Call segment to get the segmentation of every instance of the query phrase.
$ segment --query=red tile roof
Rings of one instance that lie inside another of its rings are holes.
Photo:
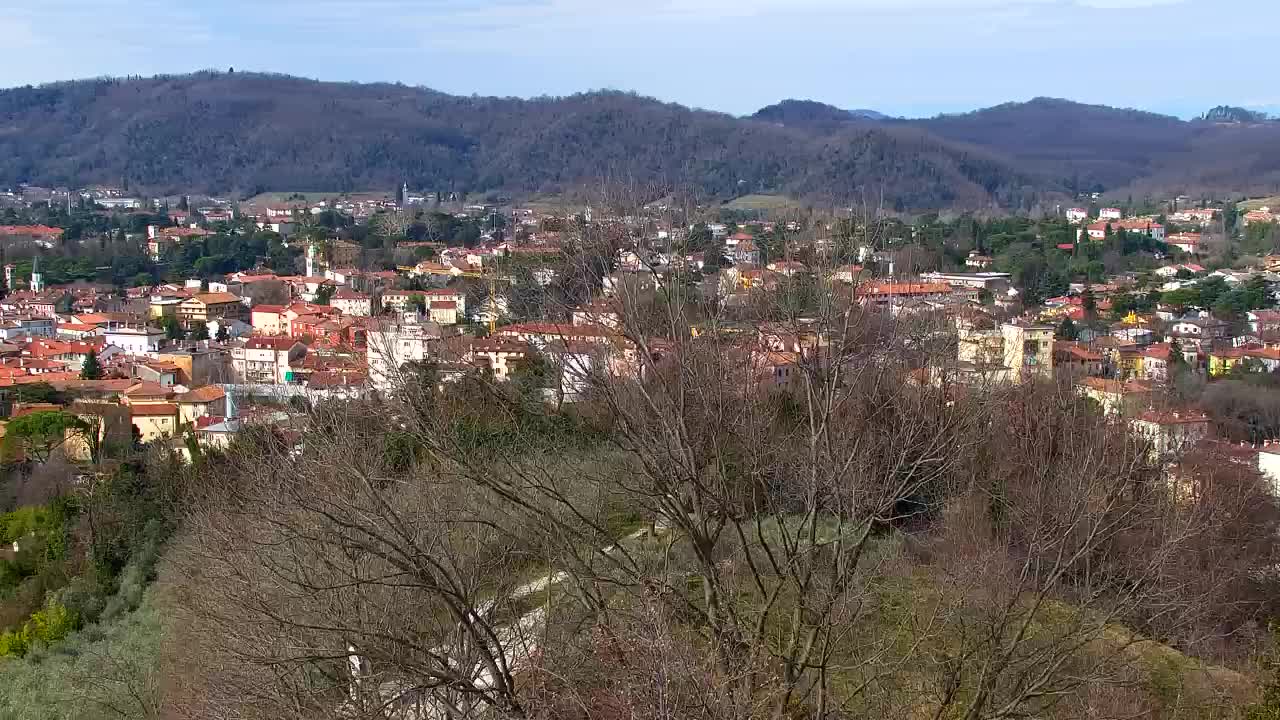
[[[189,390],[191,391],[175,396],[174,401],[181,403],[208,403],[220,400],[226,397],[226,393],[221,387],[214,385],[209,385]]]
[[[176,405],[169,403],[155,403],[157,404],[130,405],[130,414],[134,416],[153,417],[175,416],[179,413]]]

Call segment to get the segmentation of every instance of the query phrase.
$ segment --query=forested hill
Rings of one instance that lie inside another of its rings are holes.
[[[250,192],[261,189],[340,190],[391,187],[404,180],[415,187],[468,190],[550,191],[608,177],[675,187],[694,187],[720,199],[763,190],[844,200],[864,194],[907,208],[1019,204],[1060,188],[1032,180],[1012,166],[978,149],[960,147],[913,128],[864,126],[819,133],[681,107],[621,93],[595,93],[548,99],[458,97],[401,85],[328,83],[259,74],[202,73],[188,76],[130,80],[96,80],[0,91],[0,183],[71,184],[123,182],[162,193],[188,189]]]
[[[197,191],[253,193],[262,190],[351,190],[392,187],[402,182],[430,190],[552,192],[608,178],[660,187],[696,189],[721,200],[762,190],[845,202],[866,196],[900,209],[1023,207],[1062,200],[1076,190],[1142,187],[1188,191],[1268,190],[1280,182],[1280,125],[1228,126],[1045,100],[920,121],[882,119],[865,111],[850,112],[808,101],[786,101],[747,118],[690,109],[624,93],[605,92],[537,99],[462,97],[402,85],[330,83],[276,75],[211,73],[145,79],[81,81],[0,91],[0,185],[24,182],[44,185],[127,184],[155,193]]]

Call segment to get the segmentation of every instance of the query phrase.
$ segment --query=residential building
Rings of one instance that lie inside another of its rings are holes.
[[[179,368],[179,383],[188,386],[199,386],[214,382],[226,382],[230,380],[228,370],[230,355],[226,350],[215,347],[205,349],[193,348],[156,352],[154,356],[159,361],[172,363]]]
[[[220,417],[225,418],[227,414],[227,401],[226,392],[220,387],[213,384],[195,388],[187,392],[174,396],[173,401],[179,408],[179,420],[182,425],[194,424],[200,417]]]
[[[528,343],[498,337],[494,338],[478,339],[472,341],[467,349],[467,362],[489,369],[496,379],[503,380],[511,379],[512,372],[534,355],[534,351]]]
[[[431,350],[443,337],[443,330],[440,324],[410,320],[406,321],[385,321],[372,323],[368,330],[366,354],[370,386],[382,392],[392,392],[401,380],[400,370],[406,363],[423,361],[431,358]]]
[[[1023,325],[1005,322],[1001,327],[1004,345],[1004,366],[1015,373],[1015,378],[1025,379],[1031,376],[1052,377],[1054,366],[1054,327],[1047,325]]]
[[[449,326],[457,324],[459,315],[456,301],[438,300],[428,300],[428,313],[430,321],[445,326]]]
[[[260,337],[249,339],[233,347],[231,353],[232,368],[234,376],[246,383],[282,384],[294,381],[293,364],[302,360],[307,351],[307,346],[294,338],[282,337]]]
[[[994,294],[1008,290],[1012,282],[1012,274],[999,272],[953,273],[930,272],[922,275],[920,279],[933,283],[943,283],[954,288],[969,288],[988,291]]]
[[[250,323],[255,334],[267,336],[275,336],[288,334],[288,324],[284,317],[286,307],[278,305],[261,304],[250,309]]]
[[[0,340],[6,341],[25,336],[38,337],[54,337],[56,333],[56,320],[52,317],[13,317],[0,320]]]
[[[109,329],[105,328],[98,330],[107,344],[117,346],[127,353],[133,355],[140,355],[157,352],[165,342],[165,331],[147,326],[134,327],[130,326],[120,326]]]
[[[1172,346],[1168,343],[1149,345],[1138,352],[1139,359],[1136,365],[1136,370],[1135,374],[1144,378],[1149,381],[1162,383],[1167,381],[1169,376],[1169,370],[1172,358]]]
[[[1203,245],[1203,235],[1200,233],[1184,233],[1169,234],[1166,240],[1167,244],[1189,254],[1199,254]]]
[[[1087,219],[1090,216],[1088,210],[1083,208],[1071,208],[1065,211],[1066,220],[1070,223],[1077,223]]]
[[[159,360],[133,364],[133,376],[142,382],[154,383],[165,388],[169,388],[179,383],[181,368],[175,363]]]
[[[990,256],[981,254],[974,250],[969,253],[965,260],[966,267],[974,268],[980,270],[990,267],[994,262],[994,258]]]
[[[1162,461],[1173,460],[1199,442],[1210,436],[1210,422],[1208,416],[1196,411],[1172,411],[1148,410],[1138,415],[1130,421],[1131,427],[1151,444],[1151,455],[1153,460]]]
[[[227,292],[199,293],[185,300],[178,305],[176,316],[183,327],[189,328],[197,322],[204,323],[216,318],[225,318],[242,319],[250,313],[239,297]]]
[[[854,294],[864,303],[879,306],[889,306],[911,299],[929,299],[943,300],[955,297],[955,290],[948,284],[936,282],[907,283],[877,282],[857,287]],[[978,292],[973,291],[974,300]]]
[[[349,288],[341,287],[330,297],[330,305],[346,316],[361,317],[366,317],[373,314],[372,298],[368,294],[357,292]]]
[[[1136,380],[1123,381],[1093,377],[1086,377],[1076,384],[1077,393],[1098,402],[1105,415],[1110,416],[1121,415],[1127,417],[1136,415],[1149,405],[1153,396],[1153,389],[1149,384]]]
[[[1054,341],[1053,346],[1055,372],[1065,372],[1074,377],[1100,374],[1102,370],[1103,358],[1101,354],[1092,350],[1077,342]]]

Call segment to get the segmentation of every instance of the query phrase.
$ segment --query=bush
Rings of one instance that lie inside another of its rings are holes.
[[[0,657],[24,657],[37,645],[50,646],[64,639],[79,627],[79,619],[75,613],[62,604],[50,601],[42,610],[36,612],[21,628],[0,634]]]

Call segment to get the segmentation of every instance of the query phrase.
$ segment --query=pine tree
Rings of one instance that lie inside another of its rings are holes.
[[[1095,297],[1091,287],[1086,287],[1082,296],[1082,307],[1084,311],[1086,320],[1091,321],[1097,318],[1097,306]]]
[[[1077,327],[1070,317],[1065,317],[1059,326],[1056,332],[1056,336],[1059,340],[1070,341],[1074,341],[1078,339],[1079,335]]]
[[[96,349],[90,349],[85,358],[79,378],[86,380],[96,380],[102,378],[103,372]]]
[[[1185,369],[1186,362],[1180,344],[1175,337],[1170,343],[1168,367],[1168,375],[1171,380],[1173,378]]]

